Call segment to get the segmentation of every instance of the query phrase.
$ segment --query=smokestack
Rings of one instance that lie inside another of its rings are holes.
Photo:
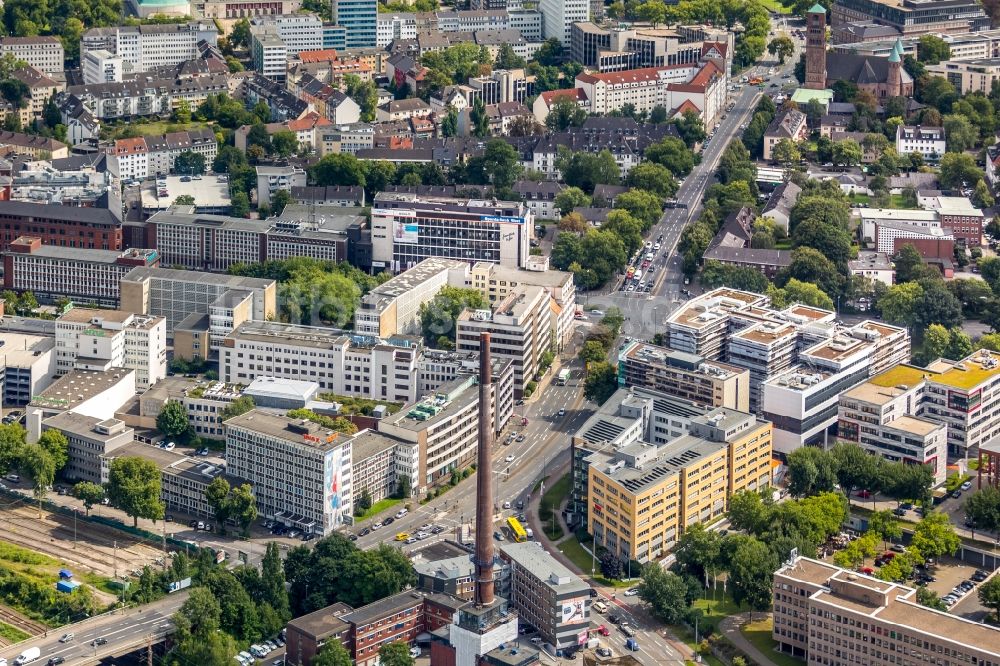
[[[476,576],[475,599],[477,605],[491,605],[494,600],[494,585],[493,570],[494,554],[492,537],[493,525],[492,450],[493,437],[492,420],[490,333],[480,333],[479,409],[479,427],[477,483],[475,568]]]

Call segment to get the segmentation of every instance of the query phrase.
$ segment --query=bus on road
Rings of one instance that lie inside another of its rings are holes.
[[[556,385],[561,386],[565,386],[570,378],[571,371],[568,369],[562,369],[558,374],[556,380]]]
[[[516,517],[512,516],[507,519],[507,524],[511,532],[511,536],[515,542],[525,542],[527,539],[527,533]]]

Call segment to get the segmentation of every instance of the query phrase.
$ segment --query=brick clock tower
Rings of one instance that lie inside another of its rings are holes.
[[[805,77],[804,88],[822,90],[827,88],[826,57],[826,9],[818,3],[808,11],[807,20]]]

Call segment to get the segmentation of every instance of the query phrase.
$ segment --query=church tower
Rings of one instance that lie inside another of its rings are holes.
[[[899,50],[894,46],[888,58],[886,88],[886,97],[894,97],[902,95],[901,59]],[[899,45],[901,49],[901,43]]]
[[[826,59],[826,9],[818,3],[809,10],[807,17],[806,57],[805,70],[805,77],[804,88],[822,90],[827,88]]]

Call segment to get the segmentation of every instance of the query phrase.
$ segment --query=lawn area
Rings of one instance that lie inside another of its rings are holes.
[[[0,623],[0,637],[10,644],[16,643],[31,637],[29,636],[31,635],[11,625],[1,622]]]
[[[717,595],[716,600],[701,598],[694,601],[692,607],[703,611],[701,626],[711,625],[716,632],[720,621],[727,616],[739,613],[741,610],[728,595]],[[696,644],[693,629],[683,625],[671,625],[669,630],[692,649],[696,649]],[[721,661],[713,655],[709,654],[702,657],[703,661],[711,666],[724,666]],[[704,635],[700,634],[698,639],[704,639]]]
[[[366,511],[362,515],[355,517],[355,522],[360,522],[369,518],[377,515],[403,501],[397,498],[386,498],[376,502]]]
[[[913,209],[918,207],[916,206],[909,206],[905,204],[903,196],[900,194],[891,194],[890,196],[889,207],[897,209]],[[871,206],[871,196],[864,194],[852,194],[848,199],[853,203],[863,203]]]
[[[775,650],[776,643],[772,637],[772,620],[769,618],[764,620],[752,622],[741,627],[741,632],[746,639],[778,666],[802,666],[805,662],[790,655]]]
[[[566,557],[570,559],[577,568],[586,575],[590,575],[592,564],[592,556],[580,543],[575,536],[571,536],[560,543],[557,547]],[[595,575],[591,577],[599,585],[618,588],[627,588],[636,584],[636,580],[615,580],[607,579],[600,574],[600,561],[593,561]]]
[[[778,0],[761,0],[761,4],[769,10],[776,13],[783,14],[791,14],[791,9],[782,5]]]
[[[571,488],[571,478],[568,473],[548,487],[542,497],[539,507],[539,519],[545,530],[547,537],[553,540],[557,540],[563,537],[564,533],[560,524],[555,518],[555,514],[568,496]]]
[[[144,136],[152,136],[161,135],[172,132],[183,131],[213,127],[210,123],[197,121],[192,121],[188,123],[178,123],[167,120],[130,123],[126,125],[114,126],[106,127],[108,139],[120,139],[126,128],[133,130]]]

